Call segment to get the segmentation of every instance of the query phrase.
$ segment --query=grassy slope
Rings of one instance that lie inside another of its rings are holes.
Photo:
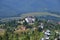
[[[59,17],[60,19],[60,15],[53,14],[46,12],[34,12],[30,13],[22,14],[21,17],[23,18],[27,16],[44,16],[48,15],[56,17]]]

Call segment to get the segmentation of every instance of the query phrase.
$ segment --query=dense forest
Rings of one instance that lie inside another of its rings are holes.
[[[51,21],[53,22],[49,22],[46,20],[40,20],[36,18],[36,19],[34,23],[34,24],[31,25],[26,22],[26,21],[22,23],[22,24],[17,22],[17,21],[21,21],[21,19],[19,20],[15,20],[4,22],[0,22],[0,40],[41,40],[45,35],[43,31],[47,30],[48,28],[51,32],[50,31],[51,35],[48,37],[50,37],[49,40],[55,40],[56,37],[58,40],[59,40],[60,32],[60,24],[55,23],[57,22]],[[38,27],[42,22],[44,27],[45,28]],[[23,20],[24,20],[24,19],[23,18]]]

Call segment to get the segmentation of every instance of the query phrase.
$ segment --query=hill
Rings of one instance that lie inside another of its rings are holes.
[[[23,18],[27,16],[34,16],[38,17],[42,19],[48,19],[58,21],[60,21],[60,15],[49,13],[51,12],[33,12],[29,13],[25,13],[24,15],[24,13],[20,15],[22,19]]]
[[[2,18],[1,20],[17,20],[21,18],[21,19],[26,17],[29,16],[35,16],[41,19],[45,19],[50,20],[60,21],[60,15],[55,14],[48,12],[24,12],[26,13],[19,14],[15,16],[6,18]]]
[[[21,17],[32,16],[47,16],[48,15],[56,17],[60,17],[60,15],[52,14],[48,12],[30,12],[32,13],[27,13],[23,14],[25,13],[21,14]]]

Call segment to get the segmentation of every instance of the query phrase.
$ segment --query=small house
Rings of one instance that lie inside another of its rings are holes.
[[[35,21],[35,17],[29,16],[25,18],[25,21],[30,24],[33,24]]]

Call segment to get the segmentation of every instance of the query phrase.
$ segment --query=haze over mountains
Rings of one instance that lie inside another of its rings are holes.
[[[16,15],[20,13],[21,14],[24,12],[43,12],[47,11],[60,12],[60,0],[0,0],[0,17],[3,17],[12,16]]]

